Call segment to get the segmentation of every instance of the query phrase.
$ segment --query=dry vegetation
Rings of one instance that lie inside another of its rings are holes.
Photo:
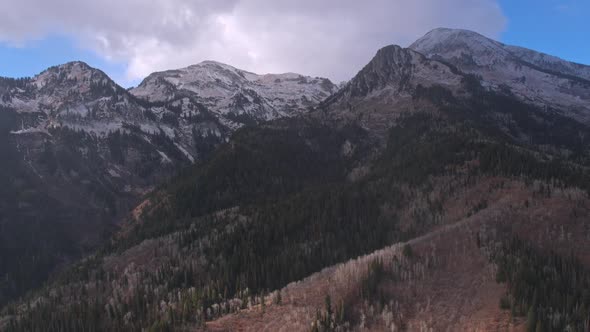
[[[561,189],[544,182],[525,183],[516,179],[492,178],[478,179],[468,186],[459,186],[448,179],[441,177],[433,181],[437,184],[430,196],[415,200],[415,205],[408,208],[406,221],[411,222],[423,203],[437,199],[437,192],[455,192],[451,197],[443,202],[445,214],[440,217],[438,229],[406,243],[412,248],[411,258],[404,254],[404,244],[397,244],[351,261],[328,268],[299,282],[293,283],[280,290],[281,304],[276,303],[277,291],[269,295],[264,306],[259,305],[218,319],[207,324],[206,329],[214,331],[310,331],[318,310],[323,311],[325,298],[328,294],[335,305],[343,303],[346,309],[346,321],[339,325],[338,330],[398,331],[524,331],[526,318],[512,317],[510,311],[500,309],[500,299],[506,291],[505,285],[496,283],[496,266],[489,260],[490,250],[487,246],[478,247],[477,237],[483,234],[493,239],[511,234],[526,239],[543,251],[553,250],[566,255],[573,252],[586,266],[590,266],[590,241],[587,221],[590,205],[587,195],[575,189]],[[377,286],[380,299],[366,299],[361,293],[362,285],[368,274],[370,264],[377,260],[383,263],[384,273]]]

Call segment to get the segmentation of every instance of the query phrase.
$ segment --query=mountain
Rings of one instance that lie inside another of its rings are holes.
[[[135,204],[140,196],[180,167],[191,163],[149,117],[146,112],[127,92],[109,79],[105,74],[82,63],[77,62],[51,68],[30,79],[1,79],[0,115],[2,122],[2,150],[8,161],[2,164],[1,214],[0,221],[2,225],[0,253],[0,304],[45,281],[49,272],[87,253],[105,240],[114,228],[115,221]],[[155,128],[149,133],[140,128]]]
[[[588,127],[587,117],[590,113],[589,85],[584,82],[584,71],[588,66],[577,65],[560,60],[563,68],[580,68],[580,76],[574,76],[567,70],[550,74],[542,72],[536,67],[522,67],[516,71],[511,70],[516,58],[503,48],[514,49],[470,31],[445,29],[437,29],[429,33],[405,49],[398,46],[387,46],[378,51],[374,59],[366,66],[344,87],[322,103],[323,115],[329,121],[338,121],[344,123],[354,121],[382,140],[388,137],[388,131],[397,121],[400,116],[418,111],[438,112],[439,107],[448,107],[462,100],[470,100],[472,105],[461,105],[470,109],[469,116],[483,117],[488,125],[517,141],[542,145],[548,143],[561,143],[560,148],[582,151],[586,149],[587,142],[581,133]],[[544,76],[548,85],[539,85],[531,79],[520,82],[513,81],[514,73],[528,71],[531,76]],[[484,97],[492,94],[496,96],[490,103],[504,99],[506,104],[491,110]],[[548,123],[563,126],[563,132],[547,130]],[[559,97],[544,100],[550,94]],[[468,61],[464,57],[471,57],[476,60]],[[459,59],[455,54],[464,54]],[[527,54],[538,53],[527,50]],[[514,99],[518,100],[521,104],[514,103]],[[475,103],[479,97],[481,103]],[[426,96],[428,103],[423,102]]]
[[[421,88],[442,87],[456,93],[462,93],[464,76],[457,72],[455,68],[439,61],[428,59],[423,55],[410,49],[405,49],[394,45],[381,48],[372,60],[350,81],[340,90],[322,103],[322,113],[327,117],[327,121],[335,121],[345,123],[355,121],[368,131],[370,135],[375,135],[386,139],[388,131],[399,116],[426,105],[417,105],[414,95],[417,89]]]
[[[204,106],[232,128],[240,125],[236,119],[248,119],[255,122],[293,115],[304,110],[315,106],[337,90],[337,86],[325,78],[314,78],[292,73],[260,75],[237,69],[228,65],[212,61],[206,61],[196,65],[181,69],[155,73],[149,76],[137,87],[130,91],[134,96],[153,102],[169,102],[183,100],[181,106],[186,114],[190,114],[191,106]]]
[[[242,330],[337,331],[358,330],[499,330],[584,331],[589,323],[590,247],[587,217],[590,213],[590,150],[586,140],[590,132],[586,117],[584,78],[566,72],[577,65],[565,63],[557,74],[546,73],[547,85],[528,79],[513,88],[500,86],[500,77],[511,78],[513,59],[497,43],[473,33],[452,31],[440,35],[429,33],[420,44],[436,44],[442,55],[396,46],[384,46],[357,75],[310,112],[240,128],[205,161],[192,165],[150,193],[132,210],[118,232],[100,250],[68,268],[44,288],[6,306],[0,316],[0,325],[11,331],[50,330],[204,330],[223,331]],[[191,92],[169,77],[156,85],[170,87],[159,102]],[[546,93],[537,88],[555,89],[562,79],[575,85],[563,85],[560,97],[543,103]],[[474,62],[442,56],[460,53]],[[527,73],[535,77],[542,71],[527,65]],[[212,90],[229,89],[220,78]],[[211,93],[191,97],[203,104]]]
[[[4,79],[2,106],[16,110],[20,114],[31,114],[38,117],[30,124],[23,122],[15,134],[44,131],[49,128],[65,127],[84,132],[104,136],[122,129],[126,125],[138,126],[143,133],[150,135],[162,132],[177,144],[178,150],[184,153],[187,160],[193,161],[208,153],[202,150],[207,141],[223,142],[232,131],[244,125],[298,114],[314,107],[338,88],[326,78],[313,78],[292,73],[257,75],[209,60],[187,68],[151,74],[137,87],[126,91],[114,82],[104,73],[81,62],[74,62],[51,68],[30,79],[14,80]]]
[[[485,85],[497,91],[503,89],[512,93],[522,100],[532,103],[543,108],[554,109],[579,121],[589,124],[590,104],[590,66],[572,63],[544,54],[520,47],[508,46],[471,31],[448,29],[435,29],[412,44],[410,48],[430,58],[444,61],[455,66],[463,72],[476,75],[481,77]]]
[[[31,78],[16,79],[0,78],[0,115],[2,122],[2,150],[8,161],[2,165],[2,182],[0,210],[0,243],[0,304],[44,281],[55,266],[64,265],[102,244],[125,214],[148,192],[185,167],[202,161],[237,128],[280,117],[297,115],[318,104],[322,97],[332,92],[336,87],[327,79],[305,77],[297,74],[257,75],[217,63],[207,62],[181,70],[152,74],[137,88],[127,91],[115,83],[104,73],[81,62],[73,62],[50,68]],[[175,75],[182,77],[178,86],[157,85]],[[171,89],[172,93],[163,97],[165,89]]]
[[[353,240],[340,236],[336,229],[351,227],[347,232],[376,232],[395,244],[359,256],[350,252],[350,260],[324,268],[302,280],[295,280],[261,296],[254,304],[228,314],[219,312],[201,329],[211,331],[251,331],[284,329],[296,331],[398,330],[419,331],[573,330],[582,331],[589,329],[588,299],[581,295],[590,284],[589,238],[586,217],[590,211],[590,150],[584,138],[590,131],[584,118],[553,105],[541,105],[533,98],[523,98],[491,84],[480,68],[467,70],[441,57],[395,46],[386,46],[344,87],[309,115],[340,130],[354,124],[366,131],[365,146],[350,137],[341,147],[354,162],[349,163],[345,187],[331,188],[333,196],[339,197],[350,188],[359,195],[351,202],[339,202],[343,214],[334,216],[329,203],[321,205],[327,217],[308,217],[312,225],[327,223],[323,236],[298,243],[303,249],[288,262],[304,265],[306,254],[325,257],[325,251],[337,256],[345,246],[380,242],[382,238],[365,235]],[[475,33],[454,30],[460,49]],[[303,206],[275,216],[273,220],[290,219],[292,212],[314,208]],[[564,61],[558,75],[572,75],[567,68],[583,68]],[[468,52],[475,62],[486,61],[481,54]],[[359,155],[368,145],[374,149],[372,154]],[[578,105],[578,98],[573,97],[563,105]],[[503,57],[490,57],[489,61],[497,65]],[[317,240],[323,250],[312,253]],[[456,47],[443,40],[440,47]],[[354,221],[341,222],[353,214]],[[284,238],[292,239],[292,233],[285,233]],[[367,200],[377,204],[362,206]]]

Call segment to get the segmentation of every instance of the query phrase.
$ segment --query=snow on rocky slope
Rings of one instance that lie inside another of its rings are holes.
[[[31,191],[50,195],[54,199],[69,202],[73,196],[84,200],[71,209],[98,216],[104,212],[110,215],[95,222],[105,224],[118,218],[134,204],[134,200],[184,167],[204,159],[220,144],[228,140],[232,132],[243,126],[281,117],[297,115],[316,105],[335,90],[336,86],[326,79],[306,77],[297,74],[257,75],[219,63],[208,61],[187,68],[152,74],[138,87],[129,91],[119,86],[104,73],[81,62],[72,62],[50,68],[31,78],[15,79],[0,77],[0,119],[5,119],[0,134],[8,136],[5,149],[13,154],[13,162],[23,164],[4,171],[6,178],[23,177],[22,183],[30,184]],[[23,202],[18,204],[34,206],[35,202]],[[88,209],[97,209],[101,212],[83,212]],[[67,217],[74,222],[79,219]]]
[[[590,122],[590,82],[585,78],[590,67],[576,64],[536,52],[505,45],[470,31],[446,29],[437,29],[430,32],[407,48],[391,45],[380,49],[372,60],[353,78],[336,93],[323,102],[314,114],[328,123],[339,123],[343,125],[353,122],[367,129],[368,133],[379,139],[387,139],[389,130],[401,115],[417,111],[438,111],[432,104],[424,101],[424,96],[438,100],[435,104],[444,104],[454,98],[465,101],[476,100],[481,97],[472,92],[480,86],[496,95],[520,101],[521,108],[513,110],[506,109],[506,105],[496,105],[486,114],[480,113],[508,135],[515,135],[526,141],[531,130],[522,129],[555,118],[566,119],[581,126],[588,126]],[[531,114],[528,120],[516,125],[515,118],[522,119],[524,114],[504,114],[517,111],[527,112],[534,109],[536,114]],[[485,105],[474,106],[473,111],[483,111]]]
[[[32,78],[23,80],[20,84],[4,91],[0,105],[14,110],[20,114],[36,115],[38,120],[31,123],[23,123],[21,130],[25,130],[31,127],[44,128],[67,127],[92,133],[102,135],[121,129],[124,123],[131,123],[146,120],[144,114],[145,110],[122,88],[115,83],[105,74],[101,71],[93,68],[82,62],[73,62],[52,67]]]
[[[173,70],[152,74],[137,87],[127,91],[116,84],[104,73],[81,62],[73,62],[50,68],[33,78],[18,81],[7,79],[4,86],[0,86],[0,105],[31,116],[22,125],[17,132],[24,133],[50,128],[65,127],[103,137],[117,131],[129,132],[128,126],[136,127],[146,135],[164,134],[175,143],[180,151],[190,160],[198,159],[211,150],[212,146],[225,141],[234,130],[244,125],[294,115],[313,107],[338,89],[329,79],[307,77],[294,73],[258,75],[212,61],[206,61],[183,69]]]
[[[430,58],[439,60],[452,64],[463,72],[480,76],[484,84],[493,89],[500,90],[509,90],[522,100],[547,108],[555,109],[561,113],[586,124],[590,123],[590,66],[572,63],[555,57],[519,47],[505,45],[474,32],[465,30],[440,28],[431,31],[411,45],[410,48]]]
[[[154,102],[170,102],[184,97],[189,99],[182,108],[190,108],[188,101],[194,105],[198,105],[208,109],[217,117],[221,117],[230,123],[242,118],[257,121],[269,120],[281,117],[293,115],[316,105],[337,90],[337,86],[327,79],[321,78],[314,78],[292,73],[259,75],[245,71],[220,63],[212,61],[207,61],[182,69],[154,73],[147,77],[138,87],[131,90],[132,95]]]

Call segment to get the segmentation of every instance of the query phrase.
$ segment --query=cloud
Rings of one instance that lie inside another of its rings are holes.
[[[220,61],[258,73],[291,71],[318,76],[325,76],[337,81],[350,78],[372,57],[378,48],[394,43],[406,46],[431,29],[442,26],[471,29],[491,37],[498,37],[506,25],[506,20],[498,4],[495,0],[278,0],[7,0],[0,2],[0,41],[19,44],[55,33],[70,35],[83,47],[92,50],[107,59],[127,63],[127,79],[140,79],[154,71],[182,67],[208,59]]]

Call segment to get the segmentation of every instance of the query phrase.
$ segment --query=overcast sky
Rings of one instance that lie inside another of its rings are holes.
[[[507,30],[509,19],[502,4],[494,0],[212,0],[3,0],[0,3],[0,75],[10,76],[38,69],[28,68],[49,61],[71,60],[78,57],[100,67],[124,85],[134,84],[151,72],[187,66],[205,60],[215,60],[258,73],[291,71],[316,76],[325,76],[337,82],[351,78],[371,58],[378,48],[391,44],[406,46],[435,27],[456,27],[474,30],[492,38],[500,39]],[[566,11],[570,1],[541,0],[536,3],[549,2],[553,9]]]

